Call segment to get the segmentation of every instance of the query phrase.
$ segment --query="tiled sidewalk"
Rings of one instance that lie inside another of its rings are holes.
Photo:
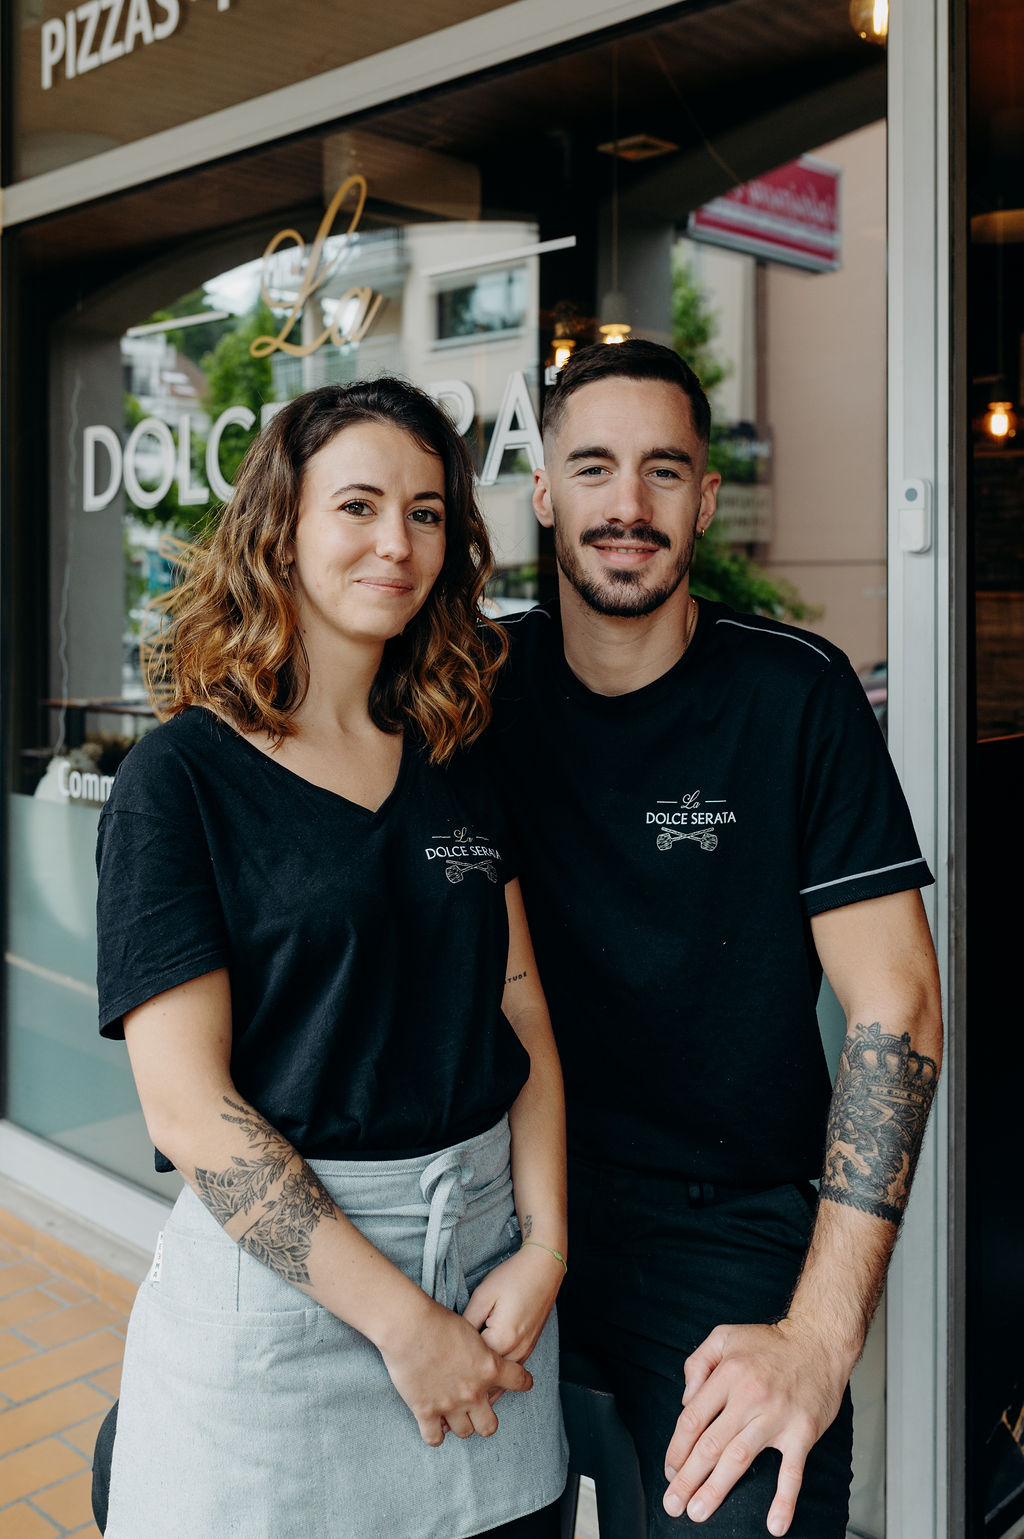
[[[96,1431],[117,1390],[127,1316],[136,1286],[0,1208],[0,1539],[56,1539],[60,1536],[100,1539],[90,1509],[91,1457]]]

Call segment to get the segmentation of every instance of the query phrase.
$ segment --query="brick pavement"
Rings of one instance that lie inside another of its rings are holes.
[[[125,1327],[136,1286],[7,1211],[0,1209],[0,1539],[99,1539],[89,1503],[92,1446],[99,1423],[117,1393]]]

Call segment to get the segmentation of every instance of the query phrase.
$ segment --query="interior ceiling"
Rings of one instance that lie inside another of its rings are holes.
[[[730,0],[690,1],[645,27],[630,29],[473,80],[464,86],[423,94],[361,120],[375,134],[474,162],[483,172],[486,210],[529,211],[530,188],[560,159],[563,182],[579,191],[594,183],[606,197],[611,160],[596,147],[616,136],[648,132],[679,145],[679,161],[701,159],[728,185],[730,167],[715,163],[717,141],[743,135],[744,127],[783,109],[798,123],[803,99],[820,104],[807,118],[807,134],[797,148],[809,148],[884,113],[884,53],[852,32],[845,0]],[[39,222],[18,237],[27,261],[38,272],[74,265],[79,294],[181,241],[264,220],[294,208],[323,207],[322,164],[318,132]],[[620,168],[625,190],[664,177],[672,155]],[[787,151],[761,164],[771,145],[740,158],[736,181],[790,157]],[[847,103],[832,124],[820,105],[833,91]]]
[[[726,0],[711,4],[682,6],[665,21],[600,44],[590,44],[511,73],[398,107],[378,120],[381,133],[452,154],[474,155],[482,148],[508,144],[510,137],[557,131],[590,132],[595,144],[613,138],[613,71],[618,74],[618,135],[657,131],[651,124],[668,122],[675,130],[674,141],[730,126],[767,104],[877,64],[881,50],[857,37],[849,23],[848,0]]]
[[[211,4],[179,5],[179,18],[169,35],[146,47],[133,29],[134,47],[119,57],[68,78],[62,38],[47,89],[42,84],[43,23],[63,20],[68,0],[25,0],[6,9],[22,12],[12,29],[17,132],[12,143],[19,177],[38,174],[89,153],[161,131],[268,92],[360,60],[496,9],[504,0],[389,0],[387,5],[369,5],[356,0],[237,0],[223,9]],[[135,4],[112,7],[105,1],[106,18],[93,33],[84,13],[76,30],[79,60],[84,50],[95,59],[111,27],[122,42],[139,12]]]

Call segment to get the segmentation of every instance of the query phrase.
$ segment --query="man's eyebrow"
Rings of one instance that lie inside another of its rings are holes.
[[[680,447],[662,447],[658,446],[645,451],[641,458],[643,463],[652,460],[664,460],[689,466],[694,466],[694,458],[688,451]],[[612,450],[603,446],[586,446],[572,450],[566,457],[566,464],[584,460],[597,459],[616,460],[616,456]]]
[[[693,457],[686,449],[675,447],[655,447],[645,453],[643,457],[644,461],[655,459],[684,464],[691,466],[695,463]]]

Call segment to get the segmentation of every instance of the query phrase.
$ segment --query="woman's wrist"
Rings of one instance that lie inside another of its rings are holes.
[[[522,1240],[520,1248],[521,1252],[528,1247],[534,1248],[551,1256],[561,1267],[563,1276],[567,1273],[568,1268],[564,1244],[560,1247],[529,1237]]]

